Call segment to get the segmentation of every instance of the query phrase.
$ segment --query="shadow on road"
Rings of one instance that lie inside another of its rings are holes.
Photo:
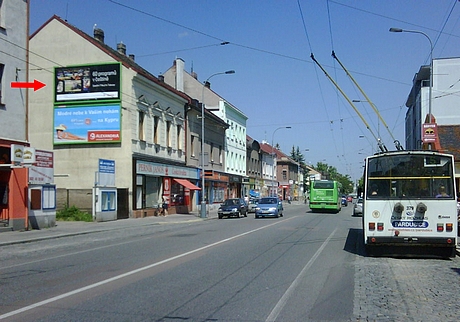
[[[344,247],[344,250],[351,253],[361,256],[367,256],[366,253],[363,241],[363,231],[362,229],[351,228],[349,231]]]

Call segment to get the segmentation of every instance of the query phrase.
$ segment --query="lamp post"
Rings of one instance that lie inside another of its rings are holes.
[[[290,126],[282,126],[284,127],[279,127],[275,129],[272,135],[272,139],[271,144],[272,151],[271,153],[273,160],[272,170],[272,174],[271,179],[272,179],[271,186],[271,193],[273,193],[274,185],[274,173],[275,163],[274,146],[274,136],[276,132],[277,131],[281,129],[289,129],[292,127]]]
[[[432,110],[432,96],[433,76],[433,45],[431,40],[429,36],[425,33],[421,31],[413,30],[407,30],[399,28],[390,28],[389,31],[392,32],[404,32],[421,34],[427,38],[430,43],[430,76],[429,97],[429,123],[433,122],[432,121],[432,114],[431,116]]]
[[[229,71],[221,72],[213,74],[207,78],[203,85],[202,91],[201,106],[201,178],[202,182],[201,187],[202,188],[201,193],[201,201],[200,218],[206,218],[206,202],[205,198],[206,194],[205,186],[204,159],[205,154],[204,151],[204,146],[205,124],[205,113],[204,94],[204,90],[207,84],[211,78],[217,75],[228,74],[233,74],[236,72],[233,70],[227,70]]]

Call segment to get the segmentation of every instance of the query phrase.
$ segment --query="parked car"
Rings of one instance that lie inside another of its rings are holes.
[[[248,213],[255,213],[255,208],[256,210],[257,204],[259,199],[257,198],[252,198],[249,200],[248,209]]]
[[[349,195],[348,197],[347,195],[347,201],[349,202],[353,202],[353,197]]]
[[[341,205],[343,206],[347,206],[348,204],[348,203],[347,199],[345,195],[343,195],[341,199]]]
[[[273,217],[277,218],[281,216],[282,218],[283,214],[283,208],[282,201],[281,201],[276,197],[264,197],[259,199],[258,203],[255,209],[255,218],[266,217]]]
[[[218,210],[218,218],[221,219],[224,217],[238,217],[242,216],[247,217],[248,207],[243,198],[232,198],[230,199],[226,199],[221,205]]]
[[[363,198],[359,197],[355,204],[354,203],[353,216],[362,216],[363,214]]]

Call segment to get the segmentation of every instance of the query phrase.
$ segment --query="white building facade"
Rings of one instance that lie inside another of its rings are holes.
[[[432,89],[431,112],[435,119],[438,126],[447,125],[460,125],[460,111],[458,108],[460,101],[458,94],[460,90],[460,58],[444,58],[433,60],[433,80]],[[405,119],[406,141],[406,150],[421,149],[422,143],[422,128],[429,113],[430,65],[421,66],[419,71],[414,77],[413,82],[413,86],[407,100],[406,105],[408,108]]]

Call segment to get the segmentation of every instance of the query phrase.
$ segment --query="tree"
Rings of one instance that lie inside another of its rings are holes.
[[[353,182],[350,177],[349,175],[343,175],[339,173],[338,172],[336,168],[327,164],[322,162],[318,162],[316,166],[314,168],[315,170],[321,173],[323,179],[334,180],[340,182],[342,186],[342,190],[344,194],[349,194],[353,192]]]

